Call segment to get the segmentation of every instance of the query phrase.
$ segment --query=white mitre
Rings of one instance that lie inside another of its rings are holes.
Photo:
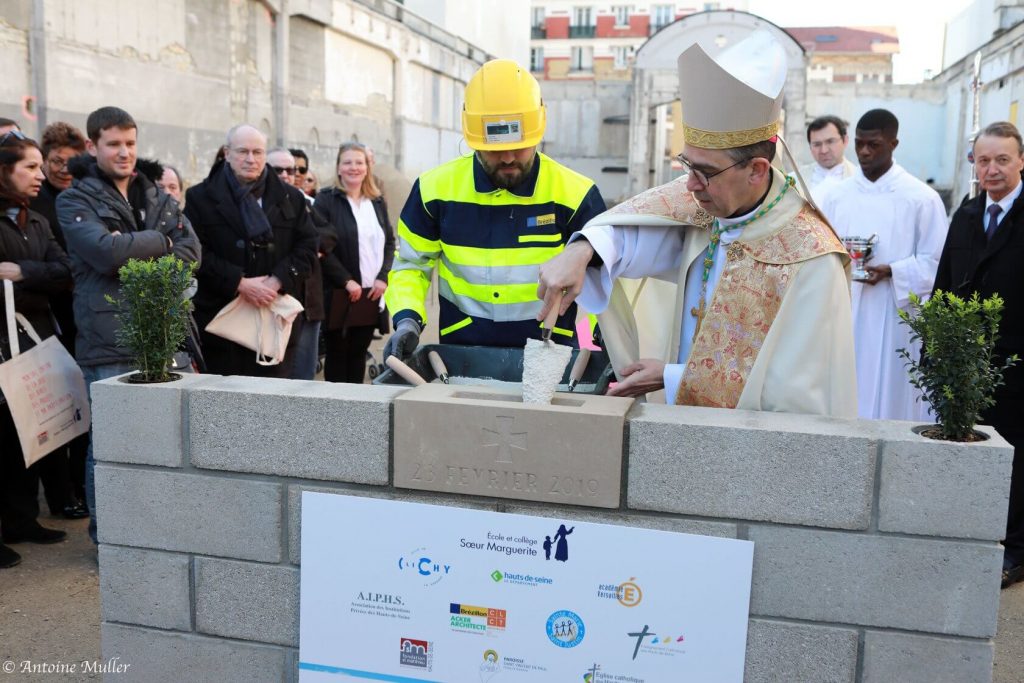
[[[708,149],[725,149],[739,147],[771,139],[778,133],[787,67],[785,51],[767,30],[760,29],[720,53],[717,59],[711,58],[700,45],[694,44],[680,55],[678,62],[682,116],[684,138],[687,144]]]

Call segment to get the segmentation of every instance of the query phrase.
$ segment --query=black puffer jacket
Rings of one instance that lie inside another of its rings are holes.
[[[148,174],[157,172],[158,165],[140,161],[129,186],[127,201],[99,169],[95,160],[88,154],[73,159],[68,168],[75,178],[72,186],[57,197],[57,212],[68,248],[74,280],[74,309],[78,332],[76,343],[76,358],[80,365],[88,366],[130,361],[130,353],[116,342],[117,329],[116,308],[106,300],[107,294],[116,299],[119,293],[118,269],[132,258],[142,259],[158,257],[172,253],[186,262],[200,261],[200,244],[191,226],[174,199],[159,189]]]
[[[15,310],[26,318],[41,338],[52,336],[56,332],[48,301],[49,296],[55,292],[67,290],[71,287],[71,272],[70,261],[55,239],[45,219],[38,213],[30,211],[24,229],[19,228],[0,206],[0,262],[14,262],[20,267],[24,279],[14,283]],[[11,357],[8,336],[5,307],[0,302],[0,360],[6,360]],[[35,345],[19,326],[19,340],[22,352]],[[0,289],[0,301],[3,295]]]

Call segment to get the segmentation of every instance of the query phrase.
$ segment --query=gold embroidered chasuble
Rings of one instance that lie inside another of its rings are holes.
[[[852,417],[857,413],[852,358],[852,333],[850,328],[847,253],[826,222],[792,187],[774,209],[744,228],[739,238],[714,257],[727,260],[685,364],[675,403],[686,405],[813,413]],[[677,362],[681,318],[686,281],[691,264],[699,268],[710,238],[710,217],[700,209],[682,178],[645,192],[599,216],[588,225],[678,226],[686,232],[676,284],[651,292],[650,284],[638,287],[617,283],[606,311],[599,316],[608,351],[617,370],[639,358],[643,338],[649,331],[660,337],[658,356],[667,363]],[[670,289],[674,289],[675,306],[670,325],[665,313]],[[772,188],[781,188],[786,178],[776,170]],[[643,294],[656,294],[657,304],[642,302]],[[782,310],[783,314],[782,329],[775,326]],[[808,358],[809,368],[802,365],[801,356]],[[815,340],[815,326],[824,332]]]

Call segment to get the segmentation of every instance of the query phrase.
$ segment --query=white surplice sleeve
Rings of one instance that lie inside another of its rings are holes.
[[[637,279],[651,277],[676,282],[681,261],[684,231],[678,225],[670,226],[598,226],[586,227],[570,239],[569,244],[578,239],[586,238],[603,262],[599,268],[587,268],[583,290],[577,300],[585,309],[594,313],[602,313],[607,306],[614,282],[619,278]]]
[[[810,414],[847,418],[857,418],[856,378],[849,287],[838,255],[829,254],[806,261],[794,277],[756,359],[736,407],[742,409]]]
[[[892,271],[892,288],[895,306],[905,308],[909,302],[909,294],[913,292],[921,297],[927,297],[932,291],[940,256],[945,242],[948,226],[945,209],[939,196],[935,192],[930,192],[919,201],[914,203],[915,208],[914,215],[897,217],[914,225],[905,225],[906,229],[914,228],[914,252],[905,258],[893,261],[889,264]]]

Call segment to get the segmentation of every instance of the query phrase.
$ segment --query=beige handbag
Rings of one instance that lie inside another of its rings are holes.
[[[89,430],[91,415],[87,391],[82,371],[55,335],[42,340],[27,319],[15,312],[13,286],[10,280],[3,280],[7,327],[11,358],[0,364],[0,387],[16,427],[26,467]],[[36,344],[31,348],[21,353],[16,324],[16,320]]]
[[[229,340],[256,352],[257,363],[264,366],[274,366],[283,361],[291,333],[293,321],[304,309],[300,302],[292,296],[279,294],[269,306],[259,308],[238,296],[218,312],[205,329],[208,332]]]

